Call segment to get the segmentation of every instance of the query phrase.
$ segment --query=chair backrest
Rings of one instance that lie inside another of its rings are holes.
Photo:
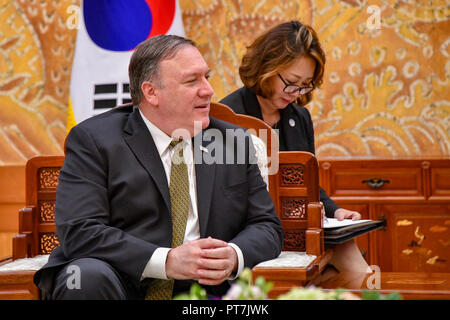
[[[240,114],[236,114],[232,109],[225,105],[220,103],[215,102],[211,102],[210,112],[210,116],[222,120],[229,122],[242,127],[248,129],[251,134],[255,135],[261,139],[266,145],[268,156],[269,162],[272,158],[272,152],[278,152],[279,148],[278,136],[272,128],[264,122],[254,117]],[[276,171],[277,167],[277,163],[269,163],[269,166],[273,166]],[[275,156],[273,160],[278,160]]]
[[[265,145],[267,160],[267,170],[269,183],[269,192],[272,194],[270,187],[273,183],[269,180],[274,178],[269,175],[278,171],[278,155],[279,145],[278,136],[274,130],[264,122],[252,116],[237,114],[229,107],[221,103],[211,102],[210,112],[210,116],[239,126],[247,129],[253,135],[259,138]]]
[[[303,251],[312,255],[320,256],[324,252],[321,206],[319,198],[319,184],[318,163],[314,155],[308,152],[278,152],[278,136],[273,129],[261,120],[250,116],[237,114],[228,106],[218,103],[211,103],[210,115],[214,117],[240,126],[249,129],[266,143],[268,156],[272,164],[277,163],[276,170],[269,170],[269,191],[275,205],[276,211],[281,221],[284,233],[284,240],[283,251]]]
[[[56,191],[60,169],[64,161],[64,156],[38,156],[27,161],[26,168],[26,207],[19,211],[19,234],[13,238],[13,260],[21,258],[27,258],[42,254],[48,254],[60,244],[56,235],[56,229],[54,212],[55,208]]]
[[[284,243],[283,250],[288,251],[304,251],[308,254],[319,256],[324,252],[323,231],[323,221],[321,212],[322,204],[320,203],[318,166],[318,162],[314,155],[308,152],[299,152],[279,152],[279,169],[273,178],[269,175],[269,180],[273,185],[269,187],[272,191],[271,195],[274,202],[277,213],[281,221],[284,233]]]

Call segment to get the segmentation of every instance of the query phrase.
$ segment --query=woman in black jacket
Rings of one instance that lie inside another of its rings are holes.
[[[304,106],[311,100],[313,90],[322,84],[325,61],[325,56],[315,31],[310,27],[297,21],[292,21],[277,25],[260,36],[248,47],[239,69],[239,73],[244,86],[224,98],[220,102],[229,106],[237,113],[251,115],[264,121],[273,128],[279,130],[279,141],[280,151],[307,151],[315,153],[313,124],[310,113]],[[330,263],[340,271],[366,271],[368,266],[362,257],[354,241],[350,241],[342,245],[336,246],[334,255]],[[362,216],[357,212],[338,207],[322,188],[320,188],[320,199],[324,206],[326,216],[340,220],[347,219],[359,220]]]

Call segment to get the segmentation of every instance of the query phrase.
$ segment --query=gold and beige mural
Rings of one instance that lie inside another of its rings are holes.
[[[316,150],[318,156],[450,156],[450,6],[448,0],[306,0],[289,1],[279,0],[179,0],[187,36],[195,40],[213,71],[211,81],[216,93],[214,99],[220,99],[241,85],[237,70],[246,46],[263,30],[281,22],[297,19],[313,26],[318,33],[327,55],[325,81],[308,107],[312,114],[316,133]],[[69,6],[80,3],[76,0],[0,0],[0,128],[0,165],[23,164],[32,156],[42,154],[61,154],[66,131],[67,102],[76,31],[68,28],[66,23],[70,16]]]

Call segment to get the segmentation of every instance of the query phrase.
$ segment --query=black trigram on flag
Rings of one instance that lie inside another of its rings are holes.
[[[129,91],[129,83],[124,83],[120,84],[118,83],[113,83],[111,84],[98,84],[94,85],[94,92],[93,109],[100,112],[100,109],[109,109],[119,105],[131,102]]]

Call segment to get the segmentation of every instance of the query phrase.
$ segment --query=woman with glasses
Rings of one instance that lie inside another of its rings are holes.
[[[239,74],[244,86],[224,98],[220,102],[229,106],[237,113],[254,116],[264,121],[274,129],[278,129],[280,151],[302,151],[315,152],[313,123],[309,111],[304,106],[311,101],[313,90],[322,84],[325,64],[325,56],[315,31],[310,27],[297,21],[291,21],[276,26],[262,34],[248,46],[239,69]],[[334,255],[330,263],[340,271],[366,271],[368,266],[353,240],[344,244],[336,246]],[[357,212],[339,208],[320,187],[320,199],[324,206],[326,216],[331,218],[359,220],[362,216]]]

